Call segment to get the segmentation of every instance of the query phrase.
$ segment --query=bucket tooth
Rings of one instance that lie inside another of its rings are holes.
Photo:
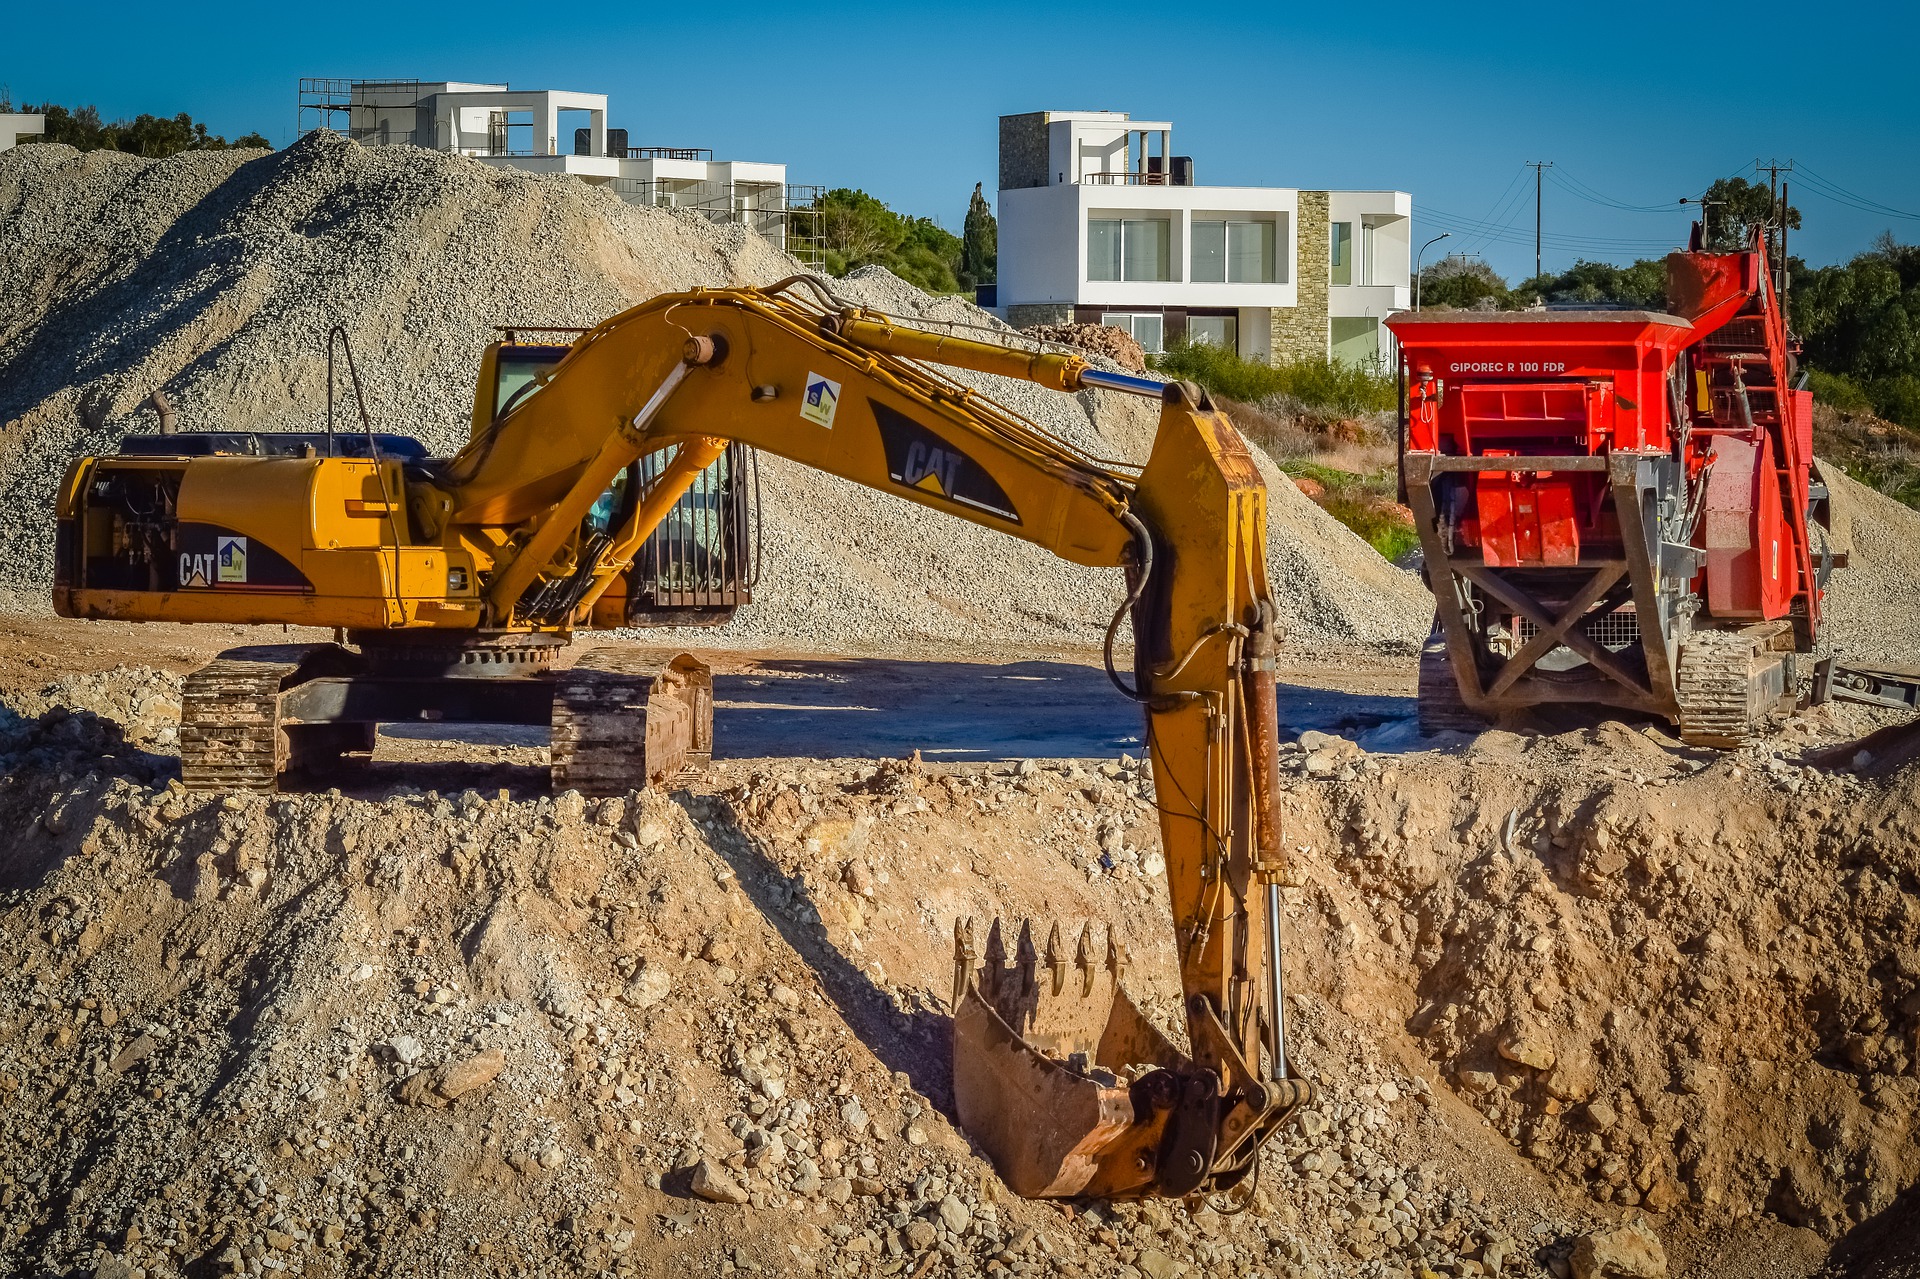
[[[997,995],[1008,959],[1001,922],[997,917],[990,923],[985,952],[985,972],[984,983],[989,996]]]
[[[957,1010],[972,979],[972,973],[978,957],[972,917],[963,920],[956,918],[954,931],[955,943],[955,974],[952,1007]]]
[[[1063,992],[1066,979],[1067,960],[1065,950],[1062,942],[1060,925],[1057,920],[1051,925],[1045,948],[1045,959],[1052,975],[1052,993],[1057,996]]]
[[[1108,946],[1107,965],[1117,987],[1123,982],[1126,970],[1130,962],[1130,957],[1127,945],[1118,939],[1116,930],[1110,926],[1108,930]]]
[[[1023,920],[1017,942],[1015,958],[1019,976],[1019,990],[1023,996],[1030,996],[1036,992],[1036,969],[1038,957],[1033,941],[1031,923]]]
[[[1081,970],[1082,984],[1082,998],[1091,997],[1096,975],[1096,966],[1092,938],[1092,925],[1091,921],[1083,927],[1076,951],[1075,964]]]

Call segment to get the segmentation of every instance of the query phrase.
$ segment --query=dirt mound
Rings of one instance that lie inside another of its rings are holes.
[[[1696,759],[1652,734],[1610,724],[1583,734],[1531,741],[1490,731],[1464,754],[1379,763],[1379,785],[1338,784],[1300,793],[1296,837],[1325,850],[1308,893],[1347,936],[1326,958],[1334,1000],[1352,1014],[1412,1035],[1442,1081],[1529,1158],[1595,1198],[1707,1224],[1746,1228],[1768,1214],[1831,1237],[1888,1206],[1920,1170],[1913,1124],[1920,1095],[1920,927],[1910,906],[1920,879],[1920,832],[1913,819],[1920,768],[1876,779],[1764,752]]]
[[[570,178],[530,175],[413,147],[365,147],[321,131],[278,153],[189,153],[161,161],[54,146],[22,146],[0,157],[0,234],[10,246],[0,273],[0,497],[0,591],[20,608],[43,609],[51,555],[47,513],[54,487],[71,455],[112,449],[127,432],[153,430],[153,414],[137,407],[156,386],[168,392],[183,427],[314,428],[324,419],[324,337],[336,322],[350,334],[378,427],[414,434],[439,451],[463,439],[477,357],[502,322],[588,325],[659,292],[690,287],[770,283],[801,268],[757,236],[690,215],[636,207]],[[921,640],[1093,644],[1119,599],[1118,577],[1069,567],[1030,547],[768,457],[762,462],[767,501],[764,588],[722,638],[831,648]],[[957,374],[1094,456],[1143,459],[1158,413],[1152,402],[1101,392],[1065,397],[1020,382]],[[1412,645],[1369,606],[1323,614],[1351,572],[1345,553],[1369,551],[1331,539],[1339,557],[1289,567],[1301,581],[1292,627],[1301,636],[1326,643]],[[931,298],[876,267],[830,284],[845,299],[917,320],[1013,334],[963,298]],[[1383,588],[1409,594],[1407,581],[1388,577]],[[1330,541],[1317,522],[1304,542]]]
[[[1107,357],[1129,371],[1142,374],[1147,371],[1144,348],[1127,331],[1111,325],[1065,323],[1031,326],[1020,330],[1024,335],[1043,342],[1063,344]]]
[[[1883,1209],[1920,1168],[1915,1130],[1920,931],[1913,919],[1916,770],[1862,777],[1752,753],[1711,762],[1620,725],[1533,739],[1493,731],[1462,753],[1368,755],[1338,737],[1308,736],[1285,755],[1288,826],[1302,885],[1286,890],[1293,1055],[1325,1095],[1267,1154],[1253,1211],[1226,1218],[1201,1205],[1042,1205],[1013,1200],[951,1122],[945,1011],[955,917],[1050,917],[1116,927],[1138,961],[1129,983],[1149,1014],[1171,1023],[1178,990],[1151,785],[1133,758],[940,767],[865,760],[736,760],[693,791],[605,801],[486,789],[205,797],[179,791],[170,754],[127,747],[113,717],[53,708],[1,746],[0,820],[16,833],[0,870],[0,1087],[0,1190],[19,1229],[0,1239],[0,1269],[394,1274],[459,1266],[489,1275],[573,1269],[672,1275],[703,1259],[795,1273],[1372,1276],[1383,1262],[1453,1274],[1546,1274],[1647,1222],[1683,1274],[1807,1273],[1828,1238]],[[140,686],[138,673],[114,672],[99,687]]]

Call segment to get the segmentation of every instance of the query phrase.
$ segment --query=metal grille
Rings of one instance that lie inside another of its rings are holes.
[[[757,485],[757,461],[752,449],[736,442],[699,476],[641,548],[629,573],[631,612],[730,608],[749,601],[757,580],[760,530]],[[670,448],[648,456],[640,463],[643,492],[654,484],[678,450]]]
[[[1704,338],[1703,347],[1710,352],[1766,352],[1768,345],[1764,321],[1760,316],[1735,318]]]
[[[1640,628],[1637,613],[1629,607],[1601,615],[1591,615],[1580,623],[1580,629],[1598,644],[1610,650],[1617,651],[1638,645],[1640,641]],[[1539,633],[1539,628],[1528,618],[1517,616],[1514,620],[1514,632],[1519,646],[1528,643]]]

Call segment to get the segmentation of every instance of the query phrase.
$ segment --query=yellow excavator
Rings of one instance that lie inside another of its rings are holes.
[[[756,536],[752,450],[766,451],[1125,575],[1126,599],[1107,631],[1107,674],[1145,713],[1184,998],[1184,1053],[1142,1015],[1122,986],[1129,958],[1119,941],[992,925],[982,949],[969,921],[956,923],[953,1073],[958,1117],[1016,1193],[1031,1197],[1251,1196],[1259,1148],[1312,1094],[1287,1068],[1278,889],[1289,877],[1277,812],[1274,606],[1265,571],[1265,489],[1241,436],[1199,387],[1101,371],[1083,359],[933,333],[839,301],[813,276],[766,288],[664,294],[582,332],[510,331],[484,354],[466,446],[438,460],[407,438],[374,433],[334,431],[329,337],[329,430],[309,433],[210,432],[129,437],[118,455],[77,459],[59,494],[54,605],[62,616],[144,621],[278,623],[336,629],[336,643],[231,649],[186,680],[181,729],[182,781],[192,789],[274,789],[288,768],[317,768],[372,747],[375,724],[423,720],[547,725],[555,787],[616,795],[702,769],[712,752],[712,677],[693,655],[647,664],[605,649],[560,670],[553,658],[578,630],[715,619],[750,599]],[[940,371],[944,365],[1020,378],[1066,393],[1098,387],[1160,399],[1161,421],[1145,468],[1095,461]],[[1130,616],[1135,644],[1131,681],[1115,667],[1114,636]]]

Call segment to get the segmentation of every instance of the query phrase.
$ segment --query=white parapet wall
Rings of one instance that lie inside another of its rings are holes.
[[[23,138],[34,138],[44,134],[45,118],[42,114],[6,113],[0,115],[0,153],[10,149]]]

